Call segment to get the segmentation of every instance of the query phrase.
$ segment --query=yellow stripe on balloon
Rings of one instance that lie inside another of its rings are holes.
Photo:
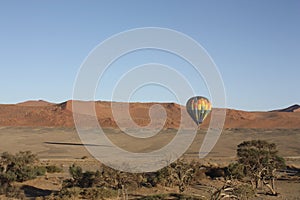
[[[194,100],[192,100],[190,101],[192,102],[187,105],[189,106],[191,110],[194,110],[194,108],[193,104]]]

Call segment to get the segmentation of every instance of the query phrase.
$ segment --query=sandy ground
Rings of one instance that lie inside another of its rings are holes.
[[[64,173],[51,175],[46,178],[42,177],[25,183],[34,187],[39,186],[40,189],[47,190],[59,190],[63,179],[68,177],[68,167],[75,162],[80,165],[86,170],[95,170],[100,167],[100,162],[94,159],[82,144],[76,131],[74,128],[56,128],[4,127],[0,127],[0,152],[6,152],[14,153],[28,150],[37,154],[41,161],[45,163],[59,165],[64,169]],[[236,150],[236,146],[243,141],[247,140],[258,139],[266,140],[277,144],[279,152],[286,159],[287,164],[300,168],[300,129],[279,129],[269,130],[247,129],[229,129],[222,132],[221,136],[212,150],[204,159],[199,160],[206,164],[224,166],[235,159]],[[175,136],[176,130],[168,130],[148,139],[135,139],[122,133],[121,131],[113,129],[106,129],[105,132],[107,136],[113,143],[119,147],[129,151],[142,153],[160,149],[171,141]],[[275,198],[271,197],[263,197],[257,199],[300,199],[300,182],[288,182],[284,181],[278,183],[278,189],[281,195]],[[199,159],[199,150],[206,132],[202,129],[196,136],[193,143],[187,151],[184,156],[189,159]],[[97,141],[90,141],[88,145],[97,147]],[[107,147],[107,151],[108,155],[111,147]]]
[[[2,127],[0,130],[0,152],[6,152],[15,153],[19,151],[24,151],[29,150],[37,154],[42,159],[79,159],[85,156],[92,157],[83,145],[75,129],[73,128],[44,128],[14,127]],[[275,143],[279,151],[280,155],[286,157],[288,161],[297,161],[300,157],[300,130],[296,129],[292,130],[283,129],[271,130],[245,129],[233,129],[223,131],[215,146],[205,159],[220,161],[234,159],[236,152],[236,146],[244,140],[260,139]],[[106,129],[105,133],[112,143],[125,150],[141,153],[149,152],[160,149],[170,142],[176,134],[176,130],[169,130],[147,139],[138,139],[127,135],[118,130]],[[192,144],[185,154],[186,157],[197,159],[199,155],[199,150],[205,136],[204,129],[197,134]],[[98,141],[90,141],[90,146],[98,144]],[[293,164],[299,164],[298,161]]]

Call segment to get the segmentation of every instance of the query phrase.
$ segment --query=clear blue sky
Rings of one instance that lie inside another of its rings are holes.
[[[0,4],[0,103],[14,103],[32,99],[42,99],[52,102],[61,102],[72,98],[73,85],[79,68],[84,59],[93,48],[108,37],[129,29],[143,27],[161,27],[173,29],[188,35],[197,41],[206,49],[217,65],[223,78],[226,90],[228,107],[247,110],[267,110],[286,106],[296,103],[300,103],[300,94],[299,90],[300,78],[300,1],[296,0],[259,0],[193,1],[160,0],[96,1],[7,1],[2,0]],[[161,94],[165,91],[158,88],[144,88],[150,91],[148,96],[143,96],[145,100],[166,101],[171,97],[153,94]],[[99,99],[106,99],[105,93],[99,92]],[[135,99],[139,100],[138,92]]]

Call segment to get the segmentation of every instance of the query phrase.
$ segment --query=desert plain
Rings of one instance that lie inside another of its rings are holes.
[[[63,178],[69,177],[68,170],[69,166],[75,163],[79,165],[85,170],[96,170],[101,166],[101,162],[93,157],[84,145],[96,145],[91,143],[85,144],[81,141],[74,125],[72,109],[72,101],[65,102],[60,104],[54,104],[42,101],[32,101],[14,105],[0,105],[0,152],[16,153],[20,151],[30,151],[36,154],[42,163],[53,164],[63,168],[63,172],[58,174],[50,175],[53,177],[43,177],[23,183],[42,191],[56,191],[60,190]],[[198,131],[191,145],[186,152],[182,156],[189,160],[196,160],[202,163],[206,166],[213,166],[224,167],[236,159],[236,153],[237,145],[246,140],[265,140],[276,144],[280,156],[285,158],[287,166],[296,170],[300,170],[300,117],[299,106],[295,105],[286,109],[281,109],[270,112],[250,112],[227,109],[226,118],[224,128],[214,147],[205,158],[199,159],[199,151],[206,133],[210,119],[208,119]],[[113,119],[110,104],[107,102],[97,102],[95,105],[98,120],[101,125],[106,136],[111,140],[113,144],[127,151],[138,153],[144,153],[159,149],[169,143],[175,136],[179,126],[178,113],[182,106],[173,103],[169,103],[160,104],[166,109],[167,117],[166,123],[157,135],[146,139],[139,139],[128,136],[123,131],[119,129]],[[279,181],[277,186],[280,195],[275,197],[268,196],[256,197],[259,199],[300,199],[300,179],[293,181]],[[155,103],[135,103],[129,105],[131,115],[134,121],[142,126],[147,125],[150,121],[148,113],[149,108]],[[28,192],[28,198],[35,199],[35,193]],[[114,147],[107,147],[109,153],[109,149]],[[158,191],[149,191],[154,193]]]

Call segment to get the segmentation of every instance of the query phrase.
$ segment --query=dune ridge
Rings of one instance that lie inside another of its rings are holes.
[[[270,111],[273,112],[300,112],[300,105],[296,104],[293,105],[288,107],[287,108]]]
[[[41,101],[28,101],[23,103],[6,105],[0,103],[0,127],[9,126],[43,127],[74,127],[73,112],[72,106],[74,102],[70,100],[59,104],[55,104],[39,100]],[[280,128],[285,129],[296,129],[300,128],[300,105],[294,105],[285,109],[270,111],[272,112],[252,112],[230,109],[226,109],[226,113],[225,128],[251,128],[272,129],[276,129]],[[165,129],[171,128],[178,129],[180,124],[181,110],[185,112],[185,107],[174,103],[120,103],[114,102],[114,106],[119,107],[129,106],[129,112],[134,122],[139,125],[146,126],[151,122],[149,115],[149,111],[150,107],[156,104],[160,105],[165,109],[167,117],[164,126]],[[118,126],[114,120],[113,114],[111,108],[111,102],[100,101],[92,102],[75,101],[76,103],[84,105],[88,103],[95,107],[97,118],[102,127],[106,127],[117,128]],[[119,112],[118,114],[130,129],[130,122],[125,121],[129,120],[123,112]],[[201,125],[204,129],[208,127],[210,119],[210,114],[207,120]],[[79,114],[86,115],[90,115],[82,109]],[[155,113],[153,113],[154,119],[161,117]],[[184,125],[188,126],[191,124],[186,124]]]

